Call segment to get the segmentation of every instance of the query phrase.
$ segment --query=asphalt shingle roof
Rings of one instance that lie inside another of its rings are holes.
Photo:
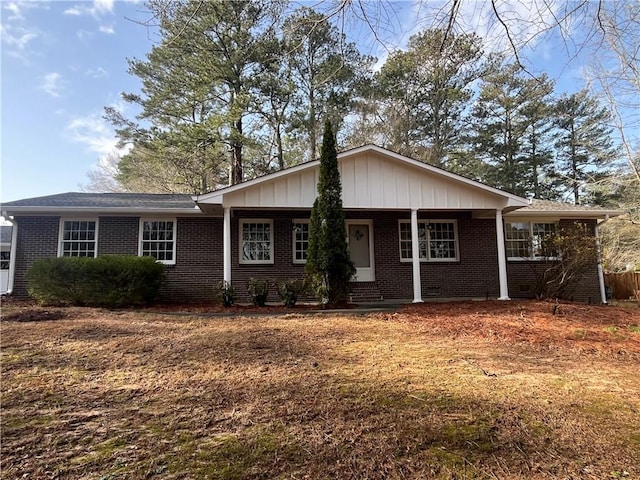
[[[569,212],[569,211],[578,213],[581,212],[587,212],[608,211],[612,210],[599,207],[587,206],[547,200],[533,199],[532,204],[526,207],[516,210],[519,212],[531,211],[550,212]]]
[[[131,193],[97,193],[69,192],[60,194],[18,200],[4,203],[2,207],[66,207],[111,208],[152,208],[164,209],[196,208],[190,195],[184,194],[153,194]]]

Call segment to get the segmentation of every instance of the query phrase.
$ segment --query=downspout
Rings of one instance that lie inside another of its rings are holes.
[[[7,289],[5,295],[12,295],[14,287],[15,268],[16,258],[17,240],[18,226],[17,222],[13,219],[5,216],[5,219],[12,224],[12,233],[10,250],[9,273]]]
[[[601,297],[601,304],[607,305],[607,300],[604,280],[602,264],[602,252],[599,233],[599,227],[605,223],[609,220],[609,215],[605,215],[604,219],[601,223],[596,222],[595,229],[594,228],[596,242],[597,260],[597,265],[598,275]]]

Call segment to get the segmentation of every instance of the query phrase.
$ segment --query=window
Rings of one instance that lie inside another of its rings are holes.
[[[511,259],[538,259],[547,258],[545,255],[546,251],[545,240],[556,233],[556,223],[528,222],[505,222],[505,234],[507,257]],[[556,256],[555,252],[552,256]]]
[[[419,220],[418,225],[419,257],[421,261],[453,261],[458,260],[457,231],[457,222],[454,220]],[[400,246],[400,255],[401,261],[408,261],[412,259],[411,223],[407,220],[401,220],[399,224]]]
[[[240,220],[240,263],[258,263],[273,264],[273,236],[272,238],[273,222],[270,220]]]
[[[161,263],[172,265],[176,263],[176,223],[174,219],[141,219],[140,224],[139,256],[151,256]]]
[[[1,251],[0,254],[0,270],[7,270],[9,269],[10,259],[10,251]]]
[[[292,225],[293,231],[293,263],[305,263],[307,258],[307,251],[309,243],[309,220],[294,220]]]
[[[86,257],[95,257],[97,250],[97,220],[61,220],[61,229],[59,249],[59,256]]]

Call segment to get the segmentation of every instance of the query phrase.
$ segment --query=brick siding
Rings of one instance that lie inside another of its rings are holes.
[[[310,211],[303,211],[292,214],[288,212],[269,212],[235,211],[232,220],[232,281],[241,302],[250,301],[246,290],[247,282],[251,277],[278,280],[290,278],[303,278],[305,265],[294,264],[292,258],[293,254],[292,221],[309,217]],[[437,297],[477,297],[494,296],[498,293],[497,264],[497,249],[495,239],[495,221],[474,219],[467,213],[444,214],[424,212],[419,215],[419,219],[456,219],[458,223],[459,251],[460,261],[448,262],[421,262],[421,274],[423,297],[428,298],[428,292],[437,292]],[[409,212],[378,212],[346,212],[346,219],[372,220],[375,260],[375,282],[384,299],[413,299],[412,263],[400,261],[398,221],[411,219]],[[240,218],[261,218],[273,220],[274,249],[274,264],[239,264],[239,222]],[[278,301],[275,292],[270,292],[268,301]]]
[[[263,211],[235,210],[231,216],[232,280],[240,302],[248,302],[247,282],[251,277],[276,280],[304,277],[304,265],[293,263],[292,220],[308,218],[311,211]],[[454,262],[424,262],[420,263],[422,292],[424,300],[432,297],[496,297],[498,293],[497,255],[495,219],[474,219],[468,212],[419,212],[419,219],[457,219],[459,260]],[[221,218],[201,217],[179,217],[177,221],[176,237],[177,241],[176,264],[167,266],[167,283],[161,292],[161,300],[180,302],[200,302],[213,300],[216,286],[223,278],[223,223]],[[346,219],[372,220],[375,260],[375,284],[385,299],[413,299],[412,263],[400,261],[398,221],[411,219],[408,211],[346,212]],[[36,217],[17,217],[18,237],[14,291],[17,297],[26,297],[25,273],[36,259],[57,256],[59,223],[60,217],[40,216]],[[273,220],[274,264],[239,264],[239,219],[260,218]],[[139,218],[103,216],[99,218],[98,254],[138,254]],[[536,279],[531,266],[537,262],[507,262],[510,297],[532,297],[530,286]],[[600,299],[596,264],[592,273],[573,289],[571,294],[575,300],[596,302]],[[272,288],[267,301],[279,301],[276,292]]]
[[[18,226],[14,283],[14,295],[19,298],[27,298],[27,288],[26,273],[36,260],[57,256],[58,248],[58,234],[60,222],[60,217],[46,216],[26,216],[22,217],[14,217]]]
[[[545,261],[509,261],[507,270],[508,274],[509,292],[511,298],[530,298],[534,297],[534,285],[541,269],[545,267]],[[597,264],[594,263],[581,279],[573,287],[568,290],[567,295],[569,299],[582,302],[593,303],[600,303],[601,300],[598,276]],[[596,221],[594,220],[580,222],[588,226],[588,234],[594,236]],[[564,219],[559,222],[559,228],[569,228],[574,224],[575,220]]]

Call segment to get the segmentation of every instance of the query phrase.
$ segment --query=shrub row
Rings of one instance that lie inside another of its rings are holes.
[[[254,278],[250,278],[247,283],[247,290],[251,297],[253,304],[257,306],[264,306],[267,298],[270,287],[274,286],[282,302],[288,307],[294,307],[299,297],[309,292],[309,288],[305,279],[292,279],[281,281],[275,281],[268,279]],[[236,294],[235,287],[227,282],[220,282],[217,289],[218,297],[225,306],[231,306],[235,302]]]
[[[118,255],[107,255],[94,258],[86,257],[63,257],[42,259],[34,263],[27,274],[29,295],[40,303],[51,305],[75,305],[80,306],[115,307],[145,305],[151,304],[155,300],[164,279],[165,268],[163,264],[156,262],[154,258]]]

